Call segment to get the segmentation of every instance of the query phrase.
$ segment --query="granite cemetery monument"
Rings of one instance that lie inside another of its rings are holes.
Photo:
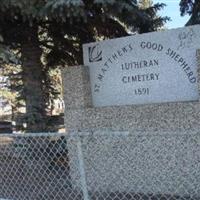
[[[77,185],[87,184],[86,190],[91,191],[101,190],[106,191],[131,191],[140,193],[166,194],[183,196],[192,195],[193,199],[200,197],[200,135],[199,68],[198,61],[200,61],[198,50],[200,46],[200,25],[190,27],[131,36],[83,45],[84,59],[84,66],[79,66],[66,68],[63,73],[65,96],[65,119],[66,129],[84,137],[79,142],[83,169],[86,180],[79,184],[79,179],[73,178]],[[80,154],[72,146],[70,155],[80,160]]]

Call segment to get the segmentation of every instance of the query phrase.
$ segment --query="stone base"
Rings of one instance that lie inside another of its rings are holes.
[[[98,191],[105,191],[125,193],[144,194],[158,194],[175,195],[183,197],[188,195],[193,198],[200,197],[200,132],[187,132],[182,133],[174,132],[173,134],[169,132],[137,132],[133,133],[123,132],[100,131],[96,132],[75,133],[76,137],[72,137],[68,145],[73,164],[78,169],[84,170],[83,174],[77,177],[77,171],[71,171],[71,177],[75,186],[79,187],[83,187],[81,180],[85,179],[86,188],[90,192],[94,193]],[[77,147],[77,143],[81,144],[81,158],[78,154]],[[80,158],[82,161],[82,167],[80,164]],[[84,175],[86,177],[80,177]]]

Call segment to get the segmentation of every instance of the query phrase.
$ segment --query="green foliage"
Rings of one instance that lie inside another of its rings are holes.
[[[11,53],[8,47],[4,45],[0,45],[0,62],[1,64],[5,63],[14,62],[15,61],[15,57],[14,54]]]
[[[20,65],[16,65],[16,63],[12,64],[6,64],[4,61],[3,66],[0,67],[0,77],[5,77],[7,81],[3,84],[4,86],[0,88],[0,96],[4,99],[12,106],[14,110],[18,110],[20,108],[24,106],[24,103],[22,95],[23,93],[23,86],[21,74],[21,69]]]
[[[15,55],[12,51],[10,51],[9,47],[4,44],[3,45],[4,40],[2,36],[0,34],[0,64],[9,63],[17,63],[18,61]]]
[[[190,18],[189,21],[185,24],[188,25],[200,24],[200,14],[199,16],[200,10],[200,1],[198,0],[181,0],[180,3],[180,11],[182,16],[187,15],[185,14],[189,14],[190,16]]]
[[[96,4],[92,3],[85,3],[85,13],[88,13],[86,21],[84,18],[78,20],[74,20],[72,24],[70,21],[65,21],[61,23],[54,22],[48,25],[46,32],[48,33],[46,41],[50,38],[50,42],[48,46],[49,52],[46,56],[47,64],[52,67],[54,65],[66,65],[64,64],[73,65],[82,64],[82,44],[85,43],[95,41],[101,39],[113,38],[118,37],[129,35],[130,31],[134,32],[136,31],[142,33],[147,32],[154,31],[163,26],[164,24],[169,18],[166,17],[162,18],[157,16],[157,11],[163,8],[165,4],[159,4],[153,5],[146,9],[140,9],[136,2],[132,1],[115,1],[117,0],[109,1],[105,0],[101,0],[96,2],[95,0]],[[44,40],[43,44],[46,42]]]
[[[180,8],[181,14],[183,17],[186,13],[187,14],[191,15],[192,13],[193,8],[194,4],[194,0],[181,0],[180,3]]]
[[[138,3],[140,8],[145,9],[146,9],[152,6],[153,5],[153,1],[151,0],[139,0],[139,2]]]

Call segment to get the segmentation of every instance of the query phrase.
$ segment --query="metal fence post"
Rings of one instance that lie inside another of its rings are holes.
[[[89,200],[89,196],[87,187],[86,176],[85,172],[84,163],[82,149],[82,145],[79,137],[78,136],[77,147],[78,156],[79,164],[79,169],[80,173],[81,185],[83,193],[84,200]]]

